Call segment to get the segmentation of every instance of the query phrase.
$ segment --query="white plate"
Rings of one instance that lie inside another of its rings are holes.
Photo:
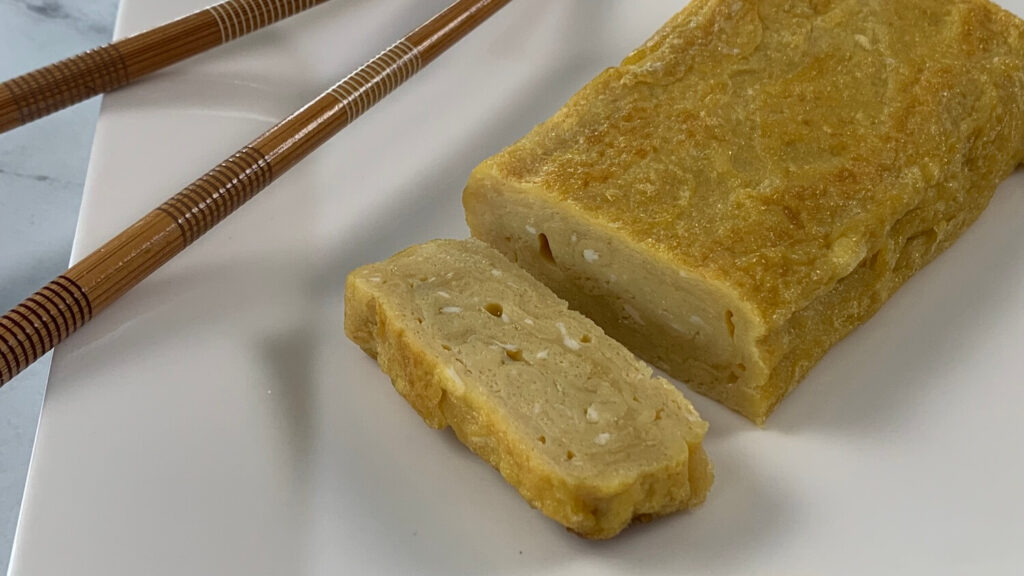
[[[950,250],[909,282],[878,315],[832,351],[761,430],[706,399],[688,394],[712,425],[707,444],[719,476],[708,501],[700,510],[632,528],[611,542],[582,541],[529,508],[498,474],[445,433],[428,430],[373,363],[343,337],[343,278],[350,269],[431,237],[465,236],[460,192],[471,167],[550,114],[588,79],[640,43],[683,4],[680,0],[633,2],[602,0],[518,0],[68,341],[55,355],[14,554],[13,574],[438,574],[723,574],[728,575],[1017,574],[1024,560],[1024,339],[1024,172],[1004,184],[979,222]],[[78,259],[182,186],[444,6],[448,0],[337,1],[106,98],[98,129],[74,255]],[[135,32],[201,6],[205,0],[123,0],[117,33]],[[1024,0],[1005,3],[1024,14]]]

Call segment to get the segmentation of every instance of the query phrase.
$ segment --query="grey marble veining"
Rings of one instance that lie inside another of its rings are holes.
[[[0,309],[6,310],[66,268],[77,217],[99,101],[95,99],[0,136]],[[0,0],[0,79],[6,79],[111,40],[117,0]],[[0,390],[0,575],[6,574],[16,522],[49,365],[49,355]]]
[[[63,23],[67,27],[78,31],[83,34],[96,35],[108,41],[112,31],[114,13],[117,5],[116,1],[105,0],[5,0],[2,2],[23,10],[28,13],[27,18],[37,17],[46,21]]]

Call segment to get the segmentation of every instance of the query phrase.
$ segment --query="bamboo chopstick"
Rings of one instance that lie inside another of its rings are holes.
[[[459,0],[370,61],[347,78],[228,158],[5,314],[0,319],[0,387],[177,254],[430,62],[503,6],[510,0]]]
[[[79,54],[9,80],[0,84],[0,133],[7,131],[102,93],[110,91],[135,81],[148,74],[250,33],[327,1],[323,0],[228,0],[149,30]]]

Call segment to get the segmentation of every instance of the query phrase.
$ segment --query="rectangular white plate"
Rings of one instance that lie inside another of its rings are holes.
[[[688,394],[712,425],[706,446],[717,467],[717,482],[704,508],[630,529],[616,540],[594,544],[575,537],[527,506],[501,477],[446,433],[428,429],[376,368],[342,333],[343,280],[350,269],[431,237],[466,236],[459,194],[471,168],[549,115],[590,77],[620,59],[684,4],[681,0],[515,0],[509,7],[77,334],[56,352],[14,553],[12,575],[261,574],[714,574],[718,575],[1017,574],[1024,561],[1024,287],[1024,172],[1004,183],[982,218],[954,247],[909,282],[875,318],[835,348],[761,430],[706,399]],[[448,0],[337,1],[186,63],[104,100],[73,257],[82,256],[441,8]],[[206,0],[123,0],[117,34],[138,31],[202,6]],[[1024,14],[1024,0],[1004,2]]]

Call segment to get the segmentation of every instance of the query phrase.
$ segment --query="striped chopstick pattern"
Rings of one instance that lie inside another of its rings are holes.
[[[0,380],[5,373],[16,373],[27,367],[25,358],[40,357],[90,319],[93,311],[88,296],[74,280],[62,275],[52,281],[0,318]]]
[[[323,0],[227,0],[147,31],[74,56],[9,80],[0,85],[0,133],[50,114],[99,94],[124,86],[149,74],[214,47],[231,41],[327,1]]]
[[[403,40],[383,52],[366,65],[328,91],[345,106],[346,114],[350,120],[358,117],[418,71],[422,64],[418,49]],[[372,81],[377,77],[381,81]]]
[[[223,44],[310,8],[325,0],[288,0],[284,1],[264,0],[232,0],[206,8],[217,21]]]
[[[1,386],[233,212],[438,56],[510,0],[460,0],[383,52],[322,95],[236,152],[0,318],[0,382]]]
[[[272,166],[261,151],[251,146],[246,146],[214,168],[156,209],[171,218],[178,225],[183,248],[189,245],[265,187],[273,180]]]

